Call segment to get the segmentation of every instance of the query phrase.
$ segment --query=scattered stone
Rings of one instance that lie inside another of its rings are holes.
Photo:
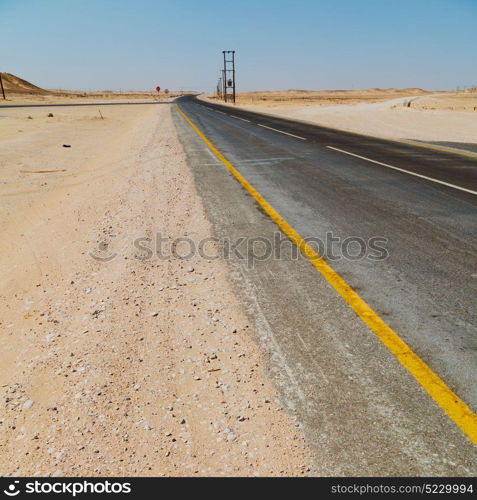
[[[29,409],[34,405],[34,401],[30,399],[29,399],[23,404],[23,408],[25,409]]]

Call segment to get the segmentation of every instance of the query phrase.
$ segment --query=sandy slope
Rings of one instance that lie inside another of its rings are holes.
[[[212,234],[172,124],[169,104],[164,105],[103,107],[103,121],[95,108],[55,108],[50,118],[46,109],[0,110],[1,231],[0,332],[0,475],[305,475],[310,460],[302,436],[276,400],[276,394],[264,374],[263,362],[239,303],[229,285],[227,268],[223,260],[138,259],[145,253],[134,246],[135,237],[153,237],[158,232],[167,238],[188,237],[196,242]],[[93,259],[90,253],[103,257],[118,254],[107,263]]]
[[[47,94],[47,91],[21,78],[9,73],[2,72],[0,74],[5,92],[8,94],[12,92],[19,94]]]

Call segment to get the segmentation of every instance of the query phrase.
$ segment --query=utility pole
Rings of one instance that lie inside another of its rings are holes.
[[[223,98],[226,102],[226,74],[225,70],[222,70],[222,100]]]
[[[4,101],[5,100],[6,100],[5,92],[2,78],[2,74],[0,71],[0,85],[2,92]]]
[[[236,90],[235,67],[235,51],[223,51],[224,69],[223,68],[224,90],[224,101],[227,102],[230,97],[234,104],[236,100]],[[227,89],[232,89],[231,94]]]
[[[218,80],[217,87],[217,97],[218,99],[222,99],[222,92],[223,88],[222,77],[221,75]],[[222,76],[222,71],[221,74]]]

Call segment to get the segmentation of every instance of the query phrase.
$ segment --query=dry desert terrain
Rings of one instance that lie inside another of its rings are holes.
[[[169,254],[160,256],[148,254],[158,233],[168,245],[178,238],[189,238],[195,244],[213,235],[172,121],[175,93],[160,97],[150,93],[82,93],[42,90],[22,80],[7,78],[8,104],[87,103],[96,105],[76,107],[0,108],[0,250],[1,268],[0,293],[0,476],[181,476],[309,475],[311,459],[300,428],[281,405],[267,374],[267,360],[255,339],[253,327],[229,281],[229,270],[224,260],[181,259]],[[252,93],[239,95],[238,106],[380,136],[417,140],[477,143],[476,94],[428,93],[419,89],[370,91]],[[102,102],[126,102],[134,105],[103,106]]]
[[[196,242],[213,235],[171,119],[171,103],[141,105],[0,109],[0,220],[1,238],[0,323],[0,476],[163,476],[307,475],[310,456],[299,428],[283,409],[265,371],[265,362],[248,320],[229,283],[227,267],[223,260],[148,258],[134,243],[137,238],[154,238],[158,232],[169,241],[185,236]]]

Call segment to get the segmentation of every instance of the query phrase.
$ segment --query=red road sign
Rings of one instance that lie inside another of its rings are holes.
[[[157,92],[160,92],[161,88],[162,87],[157,86],[156,89]]]

